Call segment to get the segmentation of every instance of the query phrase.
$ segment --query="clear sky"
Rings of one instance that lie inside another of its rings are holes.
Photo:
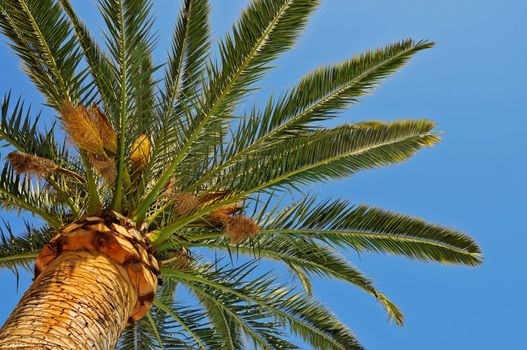
[[[438,42],[435,48],[419,54],[406,68],[384,84],[382,88],[342,115],[338,122],[350,122],[368,119],[430,118],[436,121],[444,139],[439,145],[423,151],[404,164],[363,173],[350,179],[311,188],[323,197],[336,196],[423,217],[428,221],[456,227],[473,235],[483,247],[485,264],[475,269],[425,264],[390,256],[360,255],[349,256],[406,313],[407,323],[403,329],[387,323],[383,311],[370,297],[352,287],[339,283],[315,282],[315,291],[355,332],[368,349],[525,349],[525,315],[527,311],[527,270],[525,261],[527,180],[527,118],[525,106],[527,91],[527,2],[523,0],[460,0],[427,1],[417,0],[322,0],[322,5],[295,49],[283,56],[262,84],[264,91],[253,97],[257,103],[271,91],[280,92],[317,65],[341,61],[366,49],[375,48],[403,38],[430,39]],[[0,51],[0,92],[12,91],[15,96],[22,95],[37,108],[42,100],[22,73],[12,52],[3,45]],[[161,64],[167,49],[180,1],[158,0],[155,8],[160,39],[155,58]],[[1,296],[0,322],[4,321],[30,282],[30,274],[22,273],[18,293],[13,275],[3,270],[0,275]],[[213,0],[213,29],[216,39],[224,34],[248,0]],[[96,29],[102,26],[93,0],[75,0],[74,4],[80,15]],[[1,216],[16,224],[14,215],[2,212]]]

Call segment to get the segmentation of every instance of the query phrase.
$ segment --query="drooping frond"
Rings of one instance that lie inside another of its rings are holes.
[[[266,275],[248,281],[247,277],[251,272],[251,264],[233,269],[216,269],[211,271],[205,270],[191,273],[168,269],[162,269],[162,276],[177,280],[193,289],[210,296],[209,301],[218,300],[220,295],[244,303],[249,310],[252,305],[259,308],[260,312],[267,313],[269,317],[288,329],[301,338],[314,349],[337,349],[341,350],[362,349],[352,333],[327,310],[308,296],[280,285],[272,278]],[[274,349],[269,345],[262,347],[264,344],[253,338],[259,348]],[[231,311],[230,314],[235,320],[238,315]],[[252,333],[249,328],[243,328],[245,332]],[[217,307],[222,307],[222,303],[216,303]],[[225,313],[230,311],[224,309]],[[244,327],[243,323],[239,325]]]
[[[76,41],[72,36],[72,30],[59,5],[54,0],[21,0],[13,1],[1,0],[0,5],[0,25],[4,34],[11,40],[11,45],[24,64],[24,70],[47,99],[48,103],[57,109],[63,100],[75,100],[81,97],[83,85],[87,75],[83,72],[76,72],[82,58]]]
[[[341,257],[334,249],[323,246],[308,238],[285,235],[271,235],[263,233],[254,238],[239,243],[235,246],[230,245],[228,240],[221,239],[197,241],[196,246],[235,252],[257,258],[267,258],[287,265],[294,273],[300,271],[309,275],[315,275],[342,280],[358,287],[375,297],[382,304],[390,318],[401,326],[403,322],[403,316],[396,306],[374,287],[373,283],[357,269]],[[302,278],[302,274],[298,277]]]
[[[153,334],[153,330],[147,318],[145,317],[133,325],[129,326],[124,330],[122,335],[117,346],[117,349],[124,350],[132,349],[137,350],[154,350],[161,349],[158,342]]]
[[[0,268],[6,268],[18,273],[17,267],[22,267],[30,270],[39,252],[50,239],[54,233],[47,227],[41,228],[35,228],[26,223],[26,233],[23,235],[15,235],[11,226],[4,222],[4,227],[0,231],[1,240],[0,247]]]
[[[230,308],[225,299],[219,296],[197,288],[190,289],[196,296],[207,313],[210,320],[210,325],[214,330],[220,340],[219,347],[229,350],[244,349],[243,337],[245,333],[251,334],[254,338],[254,342],[260,345],[266,342],[255,333],[249,325],[235,311]]]
[[[185,334],[182,338],[186,340],[188,348],[195,349],[199,349],[203,350],[221,348],[221,341],[215,334],[214,329],[210,328],[210,323],[207,318],[207,314],[203,308],[191,308],[181,303],[163,302],[160,300],[155,300],[154,303],[157,308],[162,312],[163,312],[177,324],[181,332]]]
[[[389,253],[400,255],[425,261],[435,261],[443,263],[471,265],[477,265],[481,263],[481,252],[479,247],[472,238],[461,232],[444,226],[430,224],[418,218],[395,213],[381,209],[350,205],[347,201],[337,200],[319,203],[312,198],[307,198],[284,209],[275,216],[259,223],[262,227],[261,235],[283,235],[307,239],[315,239],[336,247],[351,248],[360,252]]]
[[[126,327],[116,349],[124,350],[135,349],[151,350],[168,349],[173,350],[196,349],[193,338],[189,337],[185,328],[176,321],[171,313],[175,311],[180,318],[191,324],[191,327],[204,338],[207,339],[208,330],[202,324],[207,325],[203,320],[207,317],[198,309],[192,308],[182,303],[175,304],[173,301],[175,294],[175,284],[171,281],[168,281],[158,288],[155,305],[150,310],[148,316],[140,320],[134,324]]]

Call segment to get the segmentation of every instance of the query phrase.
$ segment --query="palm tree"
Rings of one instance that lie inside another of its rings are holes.
[[[16,237],[6,223],[0,248],[0,266],[15,270],[35,263],[35,280],[0,331],[0,348],[49,349],[242,349],[250,344],[259,349],[295,349],[292,338],[301,339],[315,349],[362,349],[352,332],[312,296],[310,280],[314,275],[345,281],[372,295],[398,325],[403,323],[403,314],[369,279],[339,254],[340,249],[398,255],[446,264],[479,265],[482,258],[477,244],[462,232],[393,212],[305,194],[306,185],[349,176],[361,171],[402,162],[419,150],[440,141],[431,120],[350,123],[334,128],[321,127],[319,122],[333,118],[340,111],[352,105],[407,62],[415,53],[433,46],[431,42],[406,40],[312,71],[287,92],[270,98],[266,106],[239,108],[278,55],[293,46],[319,0],[254,0],[219,44],[217,57],[211,60],[208,0],[184,0],[166,65],[154,65],[151,52],[156,42],[150,0],[98,0],[105,27],[105,51],[99,46],[67,0],[0,0],[0,25],[27,74],[46,100],[46,113],[54,114],[65,133],[43,127],[24,101],[5,94],[1,110],[0,138],[9,150],[0,178],[0,201],[5,209],[30,212],[43,220],[26,224],[28,234]],[[285,283],[264,261],[280,262],[299,282]],[[174,297],[181,288],[186,298]]]

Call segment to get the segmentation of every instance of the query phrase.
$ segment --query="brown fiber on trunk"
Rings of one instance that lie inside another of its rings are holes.
[[[126,269],[115,263],[103,254],[95,255],[85,251],[72,251],[63,253],[48,264],[46,268],[34,281],[0,331],[0,349],[25,349],[30,350],[73,349],[77,350],[90,349],[110,350],[114,348],[130,316],[138,298],[136,289],[130,280]]]

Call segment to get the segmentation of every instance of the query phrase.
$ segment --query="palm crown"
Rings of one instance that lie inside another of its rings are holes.
[[[396,323],[403,324],[403,314],[357,269],[337,253],[340,248],[364,252],[391,253],[425,261],[471,265],[480,264],[480,251],[473,239],[458,231],[381,209],[352,205],[346,201],[294,195],[308,184],[346,177],[365,170],[402,162],[423,147],[431,146],[439,140],[432,121],[361,122],[329,128],[314,125],[331,118],[377,86],[380,81],[403,66],[415,53],[433,46],[431,42],[406,40],[312,71],[282,95],[271,97],[264,107],[247,106],[245,114],[236,112],[278,55],[292,47],[319,0],[255,0],[247,7],[228,35],[219,43],[217,59],[210,59],[209,3],[205,0],[184,0],[166,65],[156,66],[151,55],[157,37],[153,33],[150,0],[99,0],[104,23],[106,52],[101,49],[67,0],[0,0],[0,24],[27,73],[55,113],[68,138],[56,134],[54,126],[44,131],[24,102],[5,95],[1,111],[0,138],[12,148],[0,177],[0,200],[5,208],[30,211],[47,222],[42,228],[27,224],[28,235],[15,238],[6,224],[0,252],[0,265],[9,268],[28,266],[58,229],[83,217],[116,211],[132,219],[152,244],[156,258],[161,262],[161,287],[147,316],[125,331],[120,342],[121,348],[242,349],[249,343],[260,349],[294,349],[287,331],[317,349],[361,349],[352,332],[311,296],[310,278],[315,275],[342,280],[359,287],[377,299]],[[301,287],[285,284],[271,272],[258,275],[261,258],[281,262],[299,279]],[[232,266],[221,260],[208,260],[203,248],[220,253],[236,252],[255,259]],[[174,298],[175,288],[185,288],[197,303],[190,306]],[[154,73],[164,68],[164,77],[158,83]]]

